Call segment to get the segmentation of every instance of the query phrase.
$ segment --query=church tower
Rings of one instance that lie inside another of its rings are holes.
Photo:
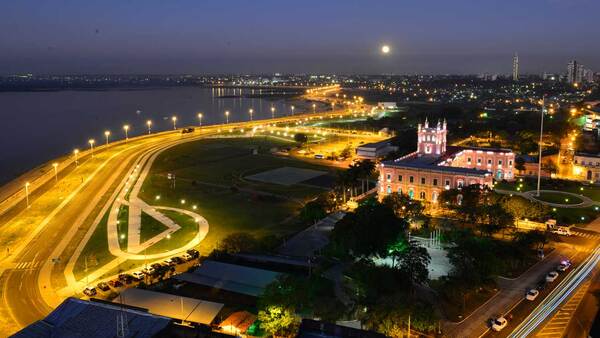
[[[436,127],[430,127],[427,119],[426,118],[424,125],[418,123],[418,144],[417,151],[418,155],[427,155],[440,156],[446,152],[446,144],[447,126],[445,118],[443,123],[438,120]]]

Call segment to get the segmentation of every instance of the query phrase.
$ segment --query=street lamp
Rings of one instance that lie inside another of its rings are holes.
[[[77,156],[79,153],[79,149],[74,149],[73,151],[73,155],[75,155],[75,166],[78,167],[79,165],[79,161],[77,160]]]
[[[25,184],[26,201],[27,208],[29,208],[30,207],[29,202],[29,188],[30,184],[31,183],[27,182]]]
[[[148,130],[148,134],[152,133],[151,132],[152,121],[151,120],[147,120],[146,123]]]
[[[332,111],[336,110],[335,109],[335,102],[333,102],[331,103]]]
[[[229,111],[225,111],[226,123],[227,125],[229,122],[229,118],[228,120],[229,116]]]
[[[94,157],[94,146],[95,140],[93,139],[91,139],[87,142],[90,144],[91,152],[91,157]]]
[[[57,182],[57,172],[58,162],[57,164],[56,162],[52,164],[54,170],[55,176],[55,182]]]
[[[295,107],[293,104],[291,107],[291,114],[294,115],[294,111]]]
[[[110,131],[106,130],[104,133],[104,134],[106,138],[106,146],[108,146],[109,141]]]
[[[129,125],[124,125],[123,128],[125,132],[125,138],[126,136],[125,140],[127,143],[128,139],[128,135]]]
[[[275,107],[271,106],[271,108],[272,118],[276,117],[274,115],[275,111]]]
[[[203,115],[202,113],[198,113],[197,117],[198,117],[199,121],[199,125],[201,128],[202,124],[202,119]]]
[[[175,116],[172,117],[173,125],[173,129],[176,130],[176,125],[177,117]]]
[[[250,117],[250,121],[254,120],[253,119],[253,110],[251,107],[249,110]]]
[[[314,114],[316,111],[316,104],[314,103],[312,104],[313,112]]]

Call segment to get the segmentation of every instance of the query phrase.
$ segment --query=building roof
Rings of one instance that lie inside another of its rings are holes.
[[[337,338],[341,337],[348,338],[384,338],[387,336],[376,332],[358,329],[334,324],[310,319],[303,319],[301,323],[297,337],[300,338]]]
[[[600,158],[600,154],[596,154],[590,153],[581,152],[577,151],[579,152],[575,152],[575,156],[589,157],[596,158]]]
[[[360,145],[356,148],[371,148],[378,149],[385,148],[391,145],[391,139],[387,139],[377,142],[368,143]]]
[[[21,338],[60,337],[78,337],[111,338],[117,336],[117,316],[122,313],[126,319],[127,327],[127,333],[125,337],[137,338],[154,337],[170,325],[172,319],[129,308],[112,304],[86,301],[74,298],[68,298],[45,318],[35,322],[16,333],[13,337]]]
[[[224,304],[186,297],[135,288],[130,288],[121,293],[121,297],[116,298],[115,301],[120,301],[124,304],[147,309],[151,313],[171,318],[209,325],[211,324],[222,308]]]
[[[272,271],[254,268],[208,260],[206,260],[194,271],[190,273],[184,273],[174,277],[175,279],[192,283],[252,296],[256,297],[261,295],[266,287],[278,277],[280,273]]]
[[[250,326],[256,321],[257,317],[253,314],[249,312],[245,311],[239,311],[233,313],[228,317],[221,323],[219,324],[221,328],[222,327],[230,326],[234,327],[241,332],[247,331]]]

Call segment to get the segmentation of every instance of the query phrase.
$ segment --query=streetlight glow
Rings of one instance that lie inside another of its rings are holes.
[[[225,110],[226,124],[230,123],[229,122],[229,111],[227,110],[226,112]]]
[[[152,133],[151,132],[152,121],[151,120],[147,120],[146,123],[148,130],[148,134]]]
[[[73,153],[75,157],[75,162],[77,168],[78,166],[78,157],[79,149],[75,148],[77,149],[74,149]]]
[[[390,52],[390,48],[389,45],[383,45],[381,48],[381,52],[384,54],[388,54]]]
[[[202,119],[203,115],[202,113],[198,113],[197,117],[198,117],[199,121],[199,125],[201,128],[202,124]]]
[[[250,121],[254,120],[253,119],[253,109],[251,108],[249,109]]]
[[[274,116],[275,112],[275,107],[273,106],[271,106],[270,111],[271,109],[272,117],[272,118],[276,117]]]
[[[125,132],[125,140],[127,143],[128,139],[128,135],[129,125],[128,126],[127,124],[123,126],[123,128]]]
[[[109,141],[110,131],[108,130],[107,129],[104,133],[106,140],[106,146],[108,146]]]
[[[89,139],[91,140],[88,140],[89,145],[90,144],[91,152],[91,156],[93,159],[94,155],[94,146],[95,140],[93,139]]]
[[[171,118],[173,122],[173,129],[176,130],[176,124],[177,118],[176,116],[172,116],[172,118]]]

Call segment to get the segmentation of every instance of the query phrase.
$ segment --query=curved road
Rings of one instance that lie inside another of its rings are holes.
[[[104,152],[109,151],[113,157],[105,158],[101,168],[102,153],[97,152],[95,158],[80,158],[80,166],[68,173],[55,184],[33,194],[31,200],[32,208],[26,209],[22,203],[16,207],[22,209],[11,212],[15,215],[1,226],[7,226],[15,219],[26,219],[29,213],[41,212],[36,205],[42,202],[49,195],[60,199],[62,203],[43,216],[45,221],[34,224],[26,224],[27,229],[26,233],[15,239],[18,248],[11,248],[11,255],[0,262],[0,290],[2,294],[2,303],[0,307],[0,336],[8,336],[21,328],[47,315],[52,309],[43,299],[38,283],[41,269],[46,262],[54,263],[52,285],[42,285],[41,288],[50,292],[65,285],[63,270],[72,253],[82,239],[103,205],[109,198],[128,172],[131,165],[149,149],[168,142],[183,138],[199,139],[220,129],[238,127],[249,128],[271,122],[293,122],[306,119],[321,113],[290,116],[269,120],[249,122],[232,123],[227,126],[217,126],[203,127],[201,131],[183,135],[179,131],[154,134],[129,140],[127,144],[122,142],[109,146]],[[60,257],[52,257],[52,253],[72,226],[82,224],[78,228],[74,228],[75,234],[69,244]],[[98,168],[91,180],[79,173],[86,167],[94,166]],[[337,116],[353,114],[351,110],[334,112]],[[63,181],[71,182],[61,187]]]

